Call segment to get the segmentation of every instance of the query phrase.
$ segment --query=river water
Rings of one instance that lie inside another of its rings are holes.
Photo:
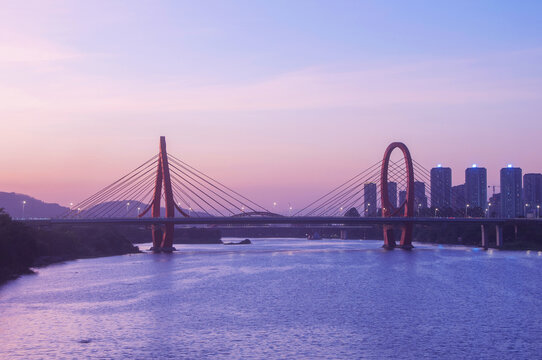
[[[230,246],[218,245],[180,245],[178,253],[157,255],[148,253],[72,261],[39,269],[37,275],[28,275],[0,287],[0,359],[74,358],[119,359],[308,359],[405,358],[457,359],[504,358],[542,358],[542,252],[483,251],[476,248],[416,244],[414,251],[383,251],[381,241],[311,241],[288,239],[253,240],[253,245]]]

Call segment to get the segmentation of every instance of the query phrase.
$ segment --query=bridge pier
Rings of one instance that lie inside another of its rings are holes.
[[[496,247],[498,248],[502,248],[503,244],[503,225],[496,225]]]
[[[383,231],[384,243],[383,248],[388,249],[394,249],[396,246],[396,244],[394,236],[393,226],[391,225],[383,225]]]
[[[482,246],[486,251],[488,248],[488,240],[486,232],[486,228],[484,224],[481,224],[481,238]]]
[[[401,235],[399,247],[403,249],[409,250],[415,248],[412,244],[413,225],[411,223],[401,224]],[[397,245],[395,239],[395,233],[392,225],[383,225],[383,229],[384,243],[383,248],[388,249],[394,249]]]
[[[161,244],[163,236],[162,226],[160,225],[154,225],[154,223],[151,227],[152,239],[152,244],[153,244],[150,250],[154,252],[160,252],[161,250]]]
[[[177,250],[173,247],[174,233],[174,224],[172,223],[169,223],[165,224],[165,230],[163,236],[163,238],[161,244],[161,248],[163,252],[171,252]]]
[[[413,225],[412,223],[407,223],[402,226],[402,232],[401,236],[400,247],[403,249],[410,250],[414,248],[413,244],[412,246]]]

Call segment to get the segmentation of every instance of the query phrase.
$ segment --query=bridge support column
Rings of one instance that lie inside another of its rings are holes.
[[[343,240],[347,240],[348,238],[348,231],[346,230],[340,230],[340,239]]]
[[[163,235],[162,226],[160,225],[152,225],[151,228],[153,245],[150,250],[154,252],[160,252],[161,250],[161,244]]]
[[[391,225],[383,225],[383,229],[384,243],[383,247],[387,249],[394,249],[396,246],[396,242],[395,242],[393,226]]]
[[[412,241],[413,228],[413,224],[412,223],[408,223],[403,225],[402,229],[402,233],[401,237],[400,246],[403,249],[409,250],[413,248]]]
[[[171,252],[175,250],[176,250],[173,246],[174,234],[174,224],[172,223],[166,223],[164,227],[165,227],[164,235],[163,236],[161,245],[162,251],[167,252]]]
[[[498,248],[502,248],[503,244],[503,225],[496,225],[496,247]]]
[[[486,228],[484,224],[482,224],[481,227],[481,240],[482,246],[486,251],[488,248],[488,240],[486,232]]]

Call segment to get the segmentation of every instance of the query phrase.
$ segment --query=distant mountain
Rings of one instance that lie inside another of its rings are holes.
[[[98,204],[88,209],[81,210],[78,216],[82,218],[89,217],[113,217],[120,218],[127,217],[132,218],[137,216],[145,211],[149,205],[135,200],[122,200],[118,201],[109,201]],[[185,212],[193,217],[207,217],[210,216],[202,212],[191,211],[183,208]],[[148,209],[150,210],[142,217],[147,218],[152,217],[152,209]],[[160,211],[161,216],[165,218],[165,208],[161,206]],[[183,217],[176,208],[175,210],[175,217]],[[76,209],[72,210],[72,215],[76,215],[77,211]]]
[[[70,217],[93,218],[109,217],[122,218],[126,217],[133,218],[144,212],[148,205],[135,200],[120,200],[118,201],[109,201],[103,202],[86,209],[84,209],[79,212],[75,209],[73,209]],[[146,217],[151,217],[151,209],[143,216]],[[165,214],[165,210],[162,206],[161,211],[161,215]]]
[[[32,197],[28,195],[15,193],[0,192],[0,208],[3,208],[13,218],[47,218],[56,217],[68,211],[69,207],[64,207],[55,203],[47,203]],[[23,213],[23,204],[24,206],[24,216]],[[27,202],[24,205],[23,202]]]
[[[47,203],[24,194],[0,192],[0,208],[3,208],[13,218],[52,218],[67,214],[70,209],[55,203]],[[149,205],[133,200],[124,200],[120,201],[113,201],[100,203],[88,209],[83,209],[78,213],[77,209],[72,209],[70,217],[116,217],[120,218],[127,217],[133,218],[146,209]],[[207,217],[208,215],[202,212],[190,211],[187,209],[182,209],[193,217]],[[152,217],[152,212],[150,209],[143,217]],[[165,208],[161,206],[161,216],[165,218]],[[182,216],[175,208],[175,217],[182,217]],[[23,201],[27,203],[24,204],[24,215],[23,212]]]

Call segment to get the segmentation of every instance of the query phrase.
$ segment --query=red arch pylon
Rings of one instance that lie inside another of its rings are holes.
[[[382,164],[381,173],[381,193],[382,217],[389,217],[398,215],[403,207],[403,217],[412,217],[414,214],[414,172],[412,159],[409,151],[406,145],[400,142],[394,142],[388,146],[385,152]],[[404,157],[407,173],[407,185],[405,202],[396,208],[389,202],[388,185],[388,174],[390,157],[392,152],[397,148],[401,150]],[[410,223],[406,223],[400,226],[402,229],[400,243],[400,247],[407,249],[412,249],[412,235],[413,225]],[[384,247],[390,249],[396,247],[393,228],[391,225],[383,225]]]

